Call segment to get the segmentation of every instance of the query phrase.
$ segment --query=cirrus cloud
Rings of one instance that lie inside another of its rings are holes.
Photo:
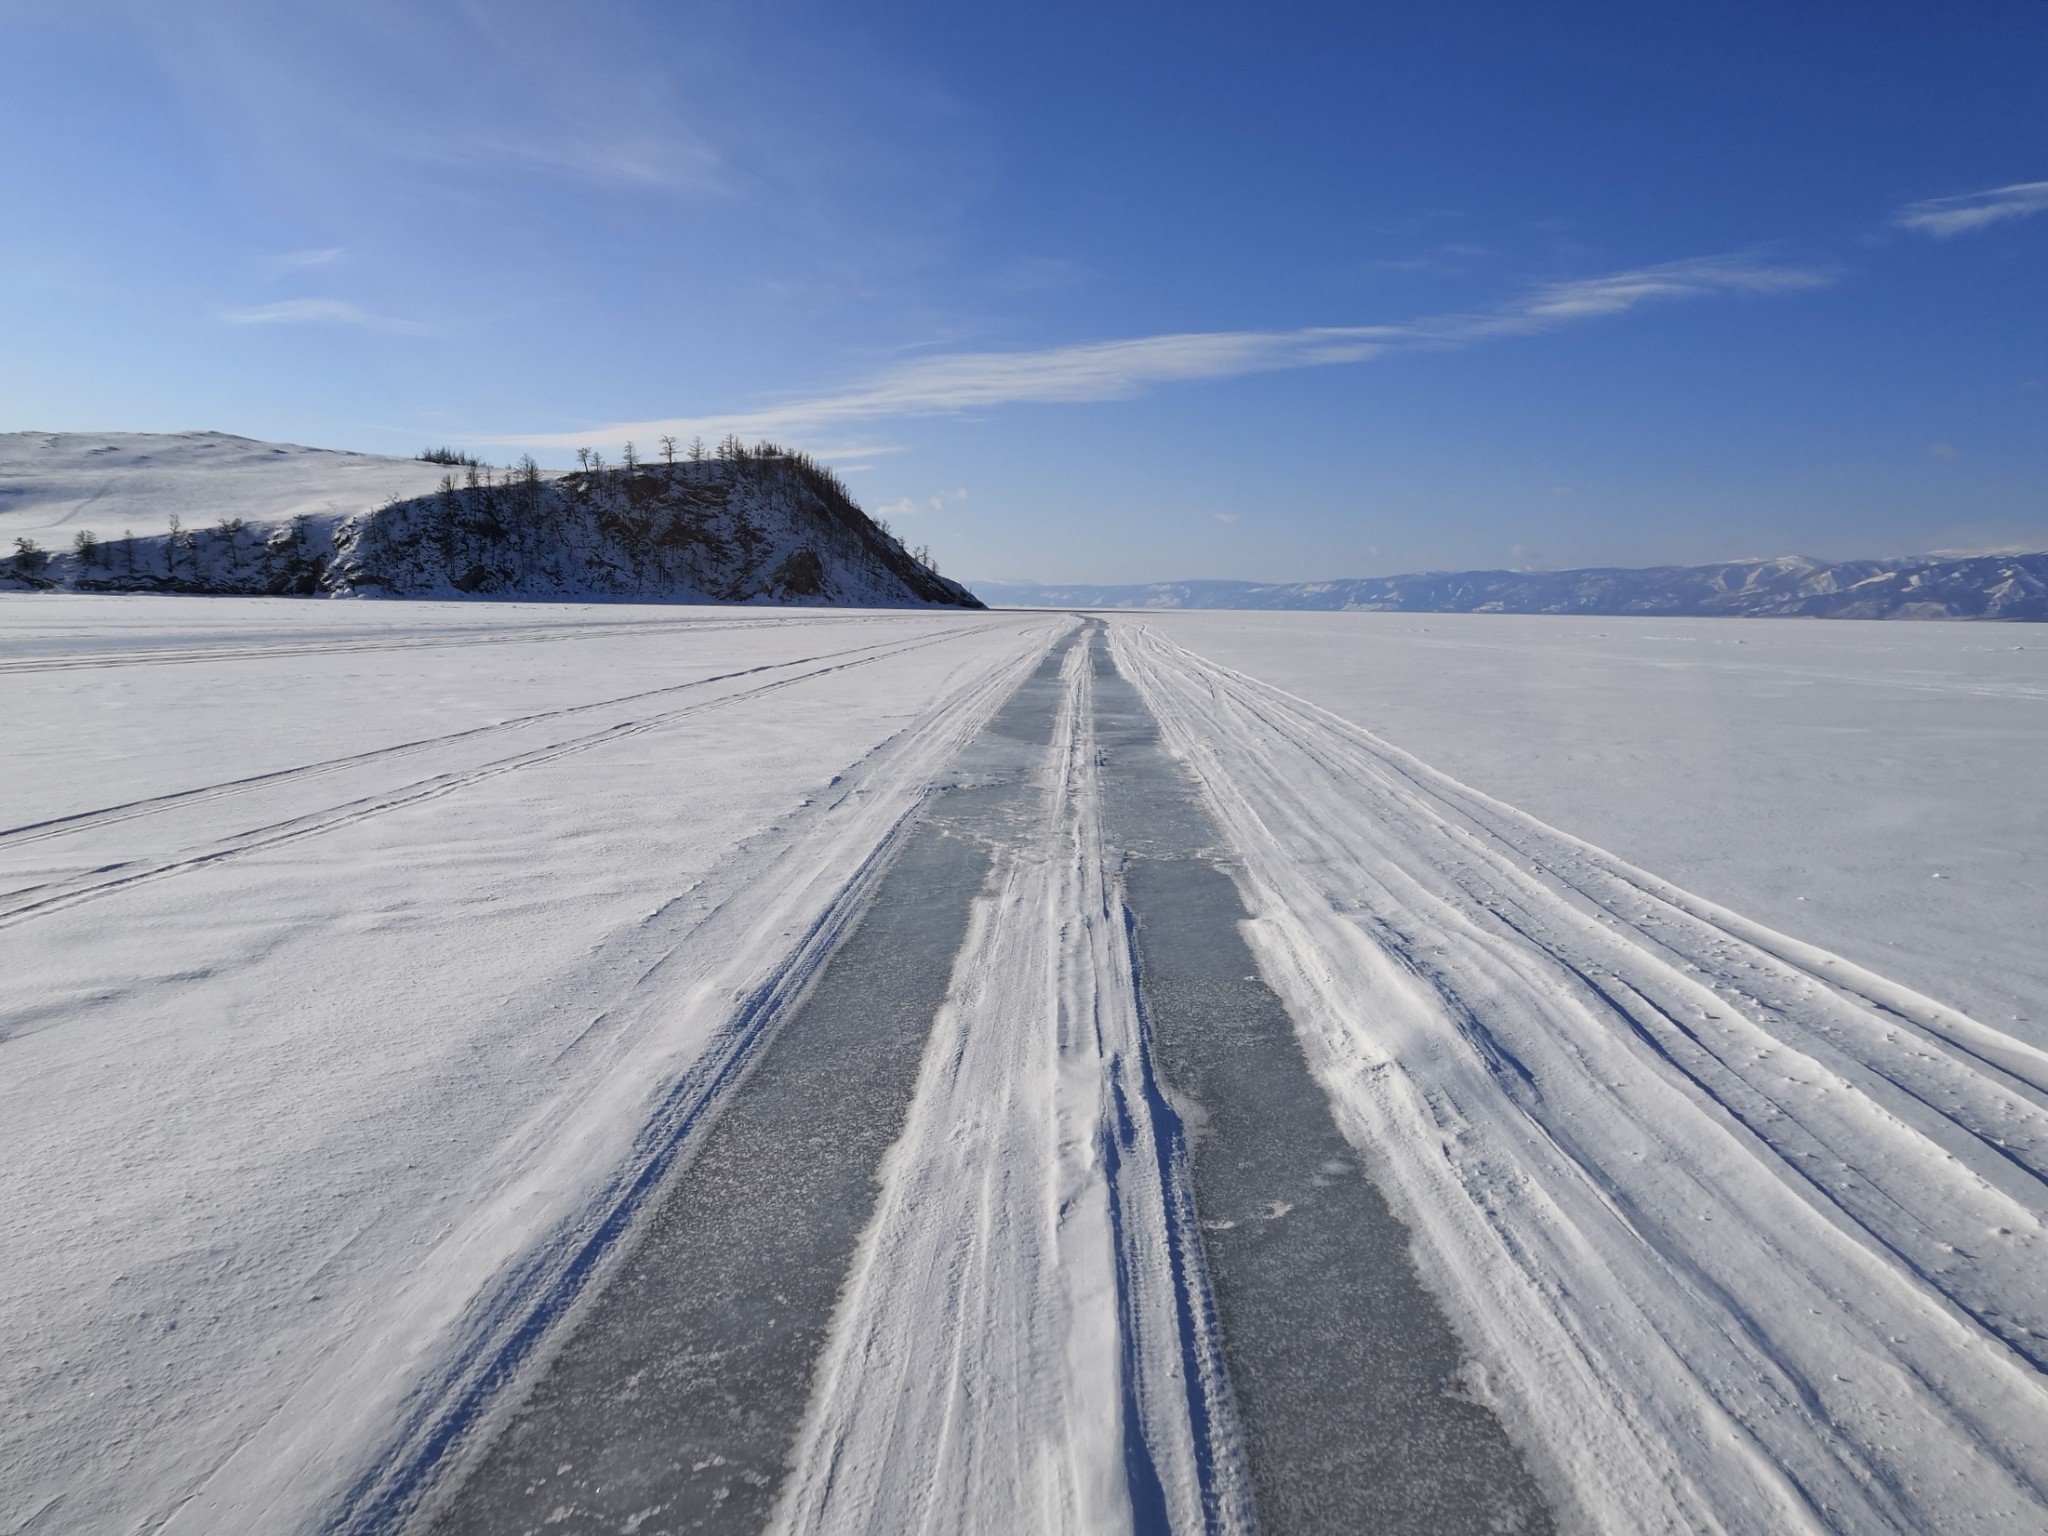
[[[582,431],[510,435],[486,441],[558,448],[676,435],[796,438],[862,421],[957,414],[1021,403],[1081,403],[1131,398],[1163,385],[1365,361],[1395,350],[1452,350],[1496,338],[1537,335],[1587,321],[1623,314],[1647,303],[1730,294],[1774,294],[1817,288],[1833,280],[1823,271],[1725,255],[1697,258],[1542,286],[1497,308],[1379,325],[1313,327],[1273,331],[1184,332],[1015,352],[976,352],[920,357],[837,391],[733,413],[607,424]]]
[[[2009,185],[1961,195],[1924,200],[1906,205],[1895,213],[1894,222],[1898,226],[1943,239],[1975,231],[2003,222],[2048,210],[2048,180]]]
[[[418,323],[375,314],[347,301],[318,298],[297,298],[223,312],[221,318],[228,323],[238,325],[293,325],[316,324],[341,325],[401,334],[424,334],[428,328]]]

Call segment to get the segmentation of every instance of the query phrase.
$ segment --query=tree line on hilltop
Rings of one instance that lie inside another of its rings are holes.
[[[208,529],[186,528],[174,515],[165,534],[103,541],[82,529],[62,556],[21,537],[0,572],[32,587],[84,590],[306,594],[344,590],[532,595],[585,592],[657,597],[683,589],[725,601],[767,597],[831,599],[834,570],[929,601],[973,600],[938,574],[928,549],[910,550],[859,508],[837,474],[808,455],[767,442],[749,446],[730,434],[713,449],[663,436],[652,463],[627,442],[616,465],[595,449],[578,449],[576,470],[545,474],[529,454],[503,471],[452,449],[425,449],[418,458],[451,468],[434,493],[392,501],[333,529],[331,541],[303,515],[272,526],[226,517]]]

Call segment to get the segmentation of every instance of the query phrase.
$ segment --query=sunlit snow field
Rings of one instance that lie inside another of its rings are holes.
[[[1141,619],[1212,660],[1250,673],[1361,724],[1446,773],[1743,914],[1838,952],[2044,1046],[2048,1037],[2048,631],[2026,625],[1786,620],[1686,620],[1469,615],[1190,612]]]
[[[199,1486],[321,1488],[305,1461],[343,1463],[469,1291],[619,1161],[666,1066],[700,1051],[740,990],[815,918],[1063,622],[1042,616],[29,597],[0,604],[0,717],[7,719],[0,841],[0,1052],[0,1379],[18,1408],[0,1429],[0,1523],[26,1520],[49,1499],[57,1527],[114,1530],[163,1519]],[[676,950],[653,1007],[634,988]]]
[[[290,1530],[317,1527],[425,1382],[444,1382],[507,1273],[546,1272],[633,1177],[652,1107],[827,953],[898,828],[1075,620],[1065,615],[34,596],[0,603],[0,1475],[0,1530]],[[2048,1136],[2048,1058],[1981,1028],[2048,1045],[2041,763],[2048,758],[2048,647],[2018,626],[1199,613],[1112,615],[1101,638],[1211,802],[1255,915],[1247,936],[1337,1114],[1417,1233],[1417,1256],[1565,1523],[1621,1532],[1708,1504],[1727,1529],[1786,1530],[1829,1499],[1864,1510],[1854,1529],[2039,1511],[2048,1477],[2038,1183]],[[1084,983],[1135,1018],[1114,924],[1082,935],[1043,893],[982,918],[958,974],[1029,1026]],[[1070,650],[1043,793],[1067,811],[1023,827],[998,866],[1114,910],[1114,860],[1091,821],[1096,774],[1084,647]],[[861,1375],[840,1371],[828,1407],[888,1438]],[[867,1259],[875,1298],[909,1297],[886,1247]],[[1047,1037],[1063,1093],[1098,1089]],[[954,1122],[927,1102],[912,1119],[944,1151]]]

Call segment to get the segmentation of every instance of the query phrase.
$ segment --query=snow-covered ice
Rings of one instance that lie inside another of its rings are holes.
[[[1669,879],[2048,1047],[2048,768],[2048,630],[2028,625],[1383,614],[1211,613],[1148,615],[1143,621],[1195,651],[1329,708],[1449,774]]]
[[[0,1438],[0,1523],[72,1530],[291,1530],[306,1526],[410,1402],[445,1389],[455,1334],[501,1324],[474,1309],[514,1262],[566,1251],[628,1168],[653,1095],[720,1042],[747,997],[793,977],[790,956],[830,940],[829,919],[940,769],[1068,622],[1056,617],[323,605],[277,601],[39,597],[5,605],[6,835],[0,838],[0,934],[8,954],[0,1027],[0,1373],[9,1407]]]
[[[315,1530],[488,1386],[477,1374],[635,1188],[658,1119],[699,1113],[762,1017],[803,990],[926,794],[1075,621],[1061,614],[785,612],[36,596],[0,603],[0,705],[9,724],[0,798],[0,1530]],[[1107,643],[1222,828],[1261,975],[1286,1004],[1335,1117],[1413,1233],[1416,1259],[1474,1362],[1455,1385],[1498,1411],[1566,1530],[2040,1530],[2048,1516],[2048,1039],[2040,1033],[2045,669],[2024,629],[1179,613],[1110,618]],[[776,1521],[784,1529],[879,1528],[999,1509],[1005,1530],[1131,1530],[1121,1424],[1140,1423],[1174,1529],[1236,1528],[1243,1512],[1198,1482],[1229,1397],[1168,1338],[1180,1155],[1141,1125],[1117,1130],[1144,1047],[1115,860],[1101,821],[1089,673],[1071,650],[1037,809],[1002,833],[817,1372]]]
[[[1190,652],[1145,623],[1115,626],[1117,655],[1198,777],[1243,862],[1252,942],[1344,1124],[1415,1233],[1417,1258],[1478,1358],[1493,1397],[1569,1526],[1603,1530],[2036,1530],[2048,1513],[2048,1052],[1822,950],[1702,899],[1464,784],[1333,713]]]

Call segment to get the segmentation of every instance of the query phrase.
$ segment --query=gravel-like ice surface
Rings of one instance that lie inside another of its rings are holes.
[[[1146,615],[1143,621],[1202,654],[1331,709],[1458,779],[1735,910],[1846,956],[2042,1045],[2048,1038],[2048,630],[2024,625],[1382,614],[1217,613]]]

